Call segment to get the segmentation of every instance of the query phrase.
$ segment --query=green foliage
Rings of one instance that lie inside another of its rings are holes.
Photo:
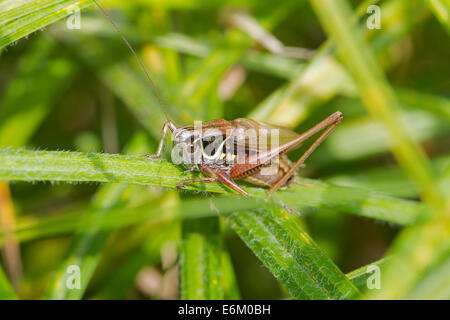
[[[99,261],[101,252],[108,238],[110,231],[101,229],[97,223],[93,223],[80,229],[76,235],[70,250],[70,254],[61,265],[56,274],[53,285],[50,285],[47,295],[48,299],[80,299],[83,295]],[[107,219],[107,215],[113,212],[109,209],[119,205],[120,201],[127,189],[127,185],[123,184],[105,184],[97,192],[95,198],[92,202],[91,209],[88,214],[102,220]],[[71,265],[78,265],[83,276],[80,290],[68,290],[64,284],[66,283],[66,270]],[[124,153],[137,153],[146,151],[145,136],[137,134],[126,149]]]
[[[182,192],[175,188],[180,181],[203,176],[162,159],[154,160],[140,156],[155,151],[165,118],[157,98],[135,60],[109,23],[101,16],[91,0],[0,0],[0,68],[0,180],[10,182],[15,221],[7,232],[0,227],[0,249],[12,242],[20,245],[24,273],[15,293],[9,280],[10,257],[3,255],[0,267],[0,299],[89,299],[162,298],[201,299],[280,298],[311,299],[450,299],[450,224],[449,101],[448,97],[449,3],[443,0],[416,0],[358,1],[353,9],[348,0],[274,1],[100,1],[136,49],[150,73],[171,119],[179,126],[190,124],[195,120],[247,117],[289,127],[301,133],[339,108],[344,114],[344,120],[300,170],[297,180],[308,185],[294,184],[267,199],[267,189],[241,183],[251,196],[242,198],[221,184],[188,184]],[[250,19],[287,45],[281,49],[275,38],[255,39],[255,33],[233,23],[232,15],[244,7]],[[366,28],[367,6],[377,3],[381,9],[381,29]],[[80,266],[81,281],[79,290],[67,288],[68,266]],[[381,269],[381,290],[371,290],[367,285],[374,265]],[[64,19],[81,8],[81,30],[68,29]],[[288,52],[308,52],[313,57],[293,58]],[[296,160],[300,151],[293,151],[289,159]],[[0,200],[0,215],[5,205]]]
[[[286,288],[293,297],[299,299],[354,299],[359,296],[359,292],[350,281],[328,257],[324,255],[310,237],[293,220],[285,210],[281,210],[277,205],[266,209],[257,210],[252,212],[237,212],[228,216],[227,220],[243,240],[274,275]]]
[[[416,225],[404,230],[391,251],[396,256],[387,271],[387,286],[379,296],[389,298],[403,296],[413,283],[417,282],[417,277],[427,265],[427,260],[417,254],[425,252],[432,258],[437,247],[447,242],[450,230],[450,225],[447,220],[449,213],[448,203],[436,185],[434,176],[427,159],[422,149],[411,141],[402,129],[402,123],[397,114],[397,108],[398,104],[394,92],[387,83],[385,78],[375,59],[357,31],[351,24],[351,13],[348,5],[332,1],[312,1],[319,16],[325,28],[334,39],[339,53],[343,62],[358,84],[361,99],[369,111],[383,121],[390,136],[393,153],[411,177],[421,187],[420,192],[423,198],[434,211],[434,215],[443,217],[444,221]]]

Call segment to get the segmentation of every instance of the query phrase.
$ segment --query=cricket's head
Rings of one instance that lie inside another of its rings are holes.
[[[193,164],[208,163],[216,163],[222,155],[224,151],[224,146],[226,141],[221,130],[214,128],[209,128],[204,131],[200,125],[199,127],[193,126],[180,127],[173,132],[173,141],[172,160],[175,163],[183,163],[189,167]]]
[[[173,131],[173,142],[172,157],[172,161],[177,164],[184,164],[187,166],[197,163],[196,160],[200,155],[201,159],[202,145],[202,139],[201,132],[196,131],[192,126],[188,126],[184,127],[178,128]]]

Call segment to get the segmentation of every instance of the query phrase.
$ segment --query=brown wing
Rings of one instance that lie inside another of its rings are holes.
[[[299,134],[289,129],[282,127],[255,120],[242,118],[238,118],[230,122],[234,132],[244,132],[246,138],[236,139],[237,145],[245,146],[253,150],[258,150],[261,142],[267,141],[267,149],[269,150],[276,145],[280,146],[298,137]]]
[[[203,122],[202,123],[202,128],[203,130],[212,129],[218,129],[225,134],[227,133],[227,130],[232,130],[232,126],[230,122],[222,119],[214,119],[216,120],[211,120]]]
[[[242,118],[239,118],[231,121],[227,121],[222,119],[218,119],[202,122],[202,129],[204,132],[209,129],[217,130],[225,134],[232,134],[236,135],[240,133],[247,136],[252,136],[256,139],[236,139],[236,143],[239,145],[243,145],[251,149],[258,149],[258,142],[267,140],[267,145],[271,146],[273,138],[277,139],[277,136],[271,134],[271,130],[277,130],[278,134],[278,138],[279,146],[299,136],[299,134],[289,129],[282,127],[255,120]],[[187,129],[194,129],[194,126],[186,126]]]
[[[204,121],[206,122],[201,122],[201,129],[204,131],[211,129],[219,130],[220,131],[224,134],[228,133],[226,132],[232,130],[232,126],[230,122],[222,119],[213,119],[215,120]],[[185,126],[181,129],[189,130],[193,130],[196,128],[196,124],[192,125]]]

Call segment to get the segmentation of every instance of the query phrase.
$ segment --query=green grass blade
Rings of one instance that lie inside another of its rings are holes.
[[[183,221],[183,240],[180,252],[181,298],[187,300],[211,300],[224,299],[223,277],[222,264],[222,247],[219,221],[217,217]]]
[[[47,0],[37,0],[32,2],[26,1],[15,1],[13,6],[2,7],[3,11],[0,11],[0,21],[2,21],[0,28],[0,49],[8,45],[65,17],[72,13],[73,8],[77,7],[82,9],[93,5],[92,0],[61,0],[57,1]]]
[[[384,258],[357,269],[351,272],[346,274],[346,275],[350,280],[359,290],[364,291],[367,287],[367,282],[374,273],[374,267],[378,267],[380,270],[380,274],[382,275],[384,270],[389,262],[390,258]]]
[[[237,300],[241,299],[241,297],[235,273],[231,259],[230,255],[228,251],[224,251],[222,255],[222,260],[223,280],[224,298],[228,300]]]
[[[287,212],[276,207],[271,207],[266,210],[262,209],[252,212],[239,212],[226,216],[227,221],[249,247],[282,284],[294,298],[301,299],[356,299],[359,295],[359,291],[328,257],[324,255],[313,241],[290,216]]]
[[[315,207],[343,212],[350,212],[399,224],[410,224],[414,221],[414,217],[420,214],[425,209],[411,201],[400,200],[369,193],[365,194],[359,189],[352,188],[334,189],[328,190],[323,187],[313,191],[309,187],[304,187],[303,191],[299,190],[290,197],[280,197],[284,203],[296,208],[300,206]],[[127,216],[122,215],[124,208],[110,209],[107,219],[88,219],[89,216],[82,216],[78,213],[73,214],[69,213],[53,217],[34,219],[19,219],[15,231],[15,238],[20,242],[69,233],[81,229],[86,225],[97,224],[99,228],[108,230],[136,224],[145,221],[153,223],[177,218],[171,211],[161,215],[158,210],[149,210],[149,208],[159,204],[151,202],[135,207],[126,208]],[[191,202],[181,203],[187,208],[178,218],[190,218],[215,215],[215,211],[211,209],[209,204],[205,199],[198,203],[194,202],[200,209],[191,211]],[[265,204],[251,199],[235,199],[225,198],[219,201],[231,202],[221,210],[229,212],[229,207],[239,209],[252,208]],[[345,199],[341,197],[332,198],[335,194],[350,195],[356,195]],[[353,201],[361,201],[356,207]],[[0,233],[0,245],[3,237]],[[321,199],[329,199],[326,203]],[[298,199],[300,194],[304,198]]]
[[[177,183],[182,180],[197,177],[195,173],[186,173],[180,168],[164,160],[154,160],[133,156],[70,152],[38,151],[4,149],[0,151],[0,179],[12,181],[37,181],[112,182],[147,185],[175,188]],[[295,208],[312,207],[331,209],[341,212],[346,212],[401,224],[411,224],[419,214],[423,214],[427,212],[424,206],[418,202],[397,199],[366,190],[332,185],[310,179],[301,179],[314,186],[291,185],[288,190],[276,192],[275,199]],[[233,193],[220,184],[193,184],[185,187],[188,189],[220,193]],[[262,198],[267,195],[265,188],[247,187],[251,195]]]

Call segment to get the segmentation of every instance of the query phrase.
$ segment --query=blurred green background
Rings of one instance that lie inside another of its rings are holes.
[[[424,205],[435,211],[440,226],[449,226],[448,197],[450,193],[450,41],[449,4],[445,1],[397,0],[375,1],[336,1],[341,11],[327,12],[326,2],[290,0],[276,1],[155,0],[117,1],[100,1],[136,49],[150,71],[170,115],[179,126],[200,119],[249,117],[292,128],[301,133],[338,109],[344,113],[344,121],[307,161],[299,175],[325,182]],[[111,210],[126,215],[131,208],[156,208],[163,214],[166,205],[207,198],[206,194],[149,186],[88,183],[2,182],[0,201],[2,268],[20,298],[149,299],[210,298],[279,299],[292,297],[292,291],[280,275],[265,267],[266,261],[233,231],[232,224],[223,217],[183,219],[174,218],[126,223],[116,217],[107,230],[97,230],[94,223],[84,229],[75,224],[91,214],[106,218]],[[0,43],[3,47],[0,62],[0,148],[115,153],[140,155],[155,152],[164,119],[154,94],[138,65],[118,35],[90,1],[0,1]],[[393,219],[351,214],[352,206],[341,209],[308,204],[289,217],[313,238],[323,254],[329,257],[344,274],[384,257],[391,250],[407,264],[410,253],[407,236],[397,237],[405,227],[394,218],[402,213],[385,210]],[[450,298],[449,235],[447,227],[441,238],[433,238],[427,252],[404,287],[400,277],[397,283],[382,282],[382,290],[387,287],[387,294],[366,292],[370,298]],[[189,269],[195,266],[195,255],[212,254],[221,253],[207,263],[204,272],[218,269],[223,281],[218,297],[211,288],[199,295],[189,293],[196,282],[214,283],[214,276],[189,279]],[[414,153],[402,152],[391,135],[390,120],[398,123],[412,150],[419,144],[430,160],[416,161]],[[62,289],[65,266],[83,263],[82,289],[75,293]],[[323,20],[333,23],[333,12],[342,18],[348,12],[355,21],[346,21],[361,41],[345,38],[345,26],[336,25],[334,34]],[[365,11],[372,3],[381,7],[381,29],[368,29],[366,24],[372,14]],[[68,16],[72,3],[81,8],[81,29],[67,28],[78,17]],[[396,101],[394,121],[374,100]],[[352,50],[346,41],[354,41],[357,53],[370,67],[360,67],[357,60],[352,63]],[[420,164],[428,164],[434,180],[428,186],[420,168]],[[385,93],[369,88],[370,77]],[[402,274],[395,261],[389,274]],[[297,159],[303,149],[288,154],[291,160]],[[383,70],[387,80],[378,77],[372,70]],[[366,52],[378,63],[372,68],[370,59],[364,60]],[[439,196],[448,206],[438,206]]]

